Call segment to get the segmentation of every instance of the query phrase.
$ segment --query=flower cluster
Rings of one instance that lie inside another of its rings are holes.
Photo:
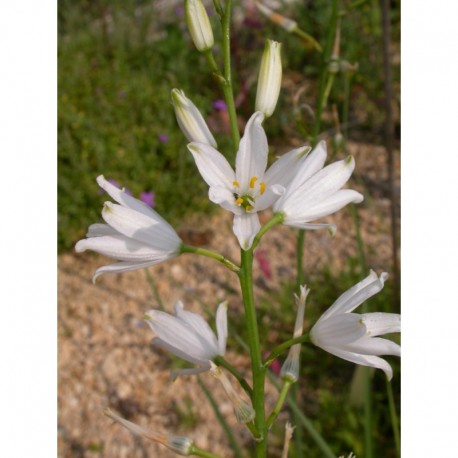
[[[233,214],[233,232],[240,246],[240,266],[222,255],[204,248],[185,245],[175,230],[153,209],[155,194],[143,193],[140,200],[101,175],[97,179],[98,186],[114,200],[105,202],[102,212],[103,223],[91,224],[85,238],[75,245],[76,252],[91,250],[118,261],[95,270],[94,281],[100,274],[125,272],[148,267],[192,251],[220,261],[239,277],[244,302],[245,317],[252,361],[252,385],[224,358],[228,336],[228,304],[225,300],[217,307],[215,319],[216,333],[202,316],[185,309],[181,300],[174,304],[174,315],[155,309],[147,311],[143,318],[154,334],[152,344],[182,359],[194,366],[172,372],[172,376],[200,374],[207,371],[218,380],[233,406],[236,419],[247,426],[257,444],[263,443],[286,398],[289,386],[299,380],[301,344],[309,337],[313,345],[352,363],[382,369],[390,381],[394,373],[390,364],[379,356],[388,355],[400,356],[400,345],[378,336],[400,332],[400,315],[392,313],[354,313],[355,308],[383,289],[387,274],[378,275],[374,272],[340,296],[318,320],[307,334],[303,332],[306,301],[310,291],[304,284],[295,298],[297,313],[292,339],[280,345],[263,362],[259,342],[251,271],[254,252],[263,234],[276,224],[311,230],[324,228],[333,234],[337,228],[331,223],[318,221],[338,211],[349,204],[363,202],[363,195],[356,190],[344,188],[356,166],[352,156],[326,165],[327,149],[325,141],[321,141],[312,148],[305,145],[290,151],[273,161],[269,161],[269,147],[263,123],[275,110],[280,93],[282,73],[280,43],[267,40],[260,67],[254,112],[248,120],[241,140],[237,131],[235,143],[237,147],[234,168],[218,149],[217,143],[200,111],[181,89],[172,89],[171,98],[178,125],[189,143],[187,147],[202,178],[208,186],[208,199]],[[209,17],[201,0],[185,0],[186,21],[195,46],[212,64],[214,39]],[[196,447],[190,438],[153,432],[122,418],[108,409],[104,414],[135,434],[161,444],[181,455],[211,456]],[[283,384],[277,403],[269,417],[265,416],[264,399],[265,369],[288,348],[289,352],[278,374]],[[237,125],[233,97],[226,97],[230,83],[223,74],[214,73],[223,80],[226,102],[216,101],[213,109],[224,111],[231,120],[231,130]],[[295,22],[279,15],[257,1],[256,6],[272,20],[292,32],[299,30]],[[268,262],[260,250],[257,258],[264,275],[270,280],[272,273]],[[227,370],[239,383],[250,400],[244,400],[233,386],[223,369]],[[286,457],[294,428],[287,423],[284,448],[282,456]],[[269,209],[274,216],[262,227],[259,213]],[[218,13],[222,16],[220,2],[215,2]],[[160,142],[166,142],[168,137],[161,133]]]

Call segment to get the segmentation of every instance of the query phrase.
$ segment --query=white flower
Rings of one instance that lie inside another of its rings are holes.
[[[188,148],[192,153],[200,173],[209,186],[209,200],[234,213],[233,229],[241,247],[246,250],[250,248],[254,238],[260,228],[260,224],[257,212],[270,207],[284,191],[287,185],[305,160],[309,147],[304,147],[293,150],[281,157],[266,171],[268,152],[267,138],[261,124],[264,118],[263,112],[255,112],[251,117],[246,126],[244,135],[240,142],[236,158],[236,168],[235,172],[222,154],[208,144],[198,143],[189,143]]]
[[[305,229],[317,229],[326,227],[334,232],[335,226],[328,224],[314,224],[309,222],[334,213],[350,203],[360,203],[364,197],[357,191],[341,188],[349,179],[355,167],[354,159],[350,156],[344,160],[333,163],[323,168],[327,153],[325,141],[321,141],[308,156],[299,168],[283,194],[275,203],[273,207],[274,212],[283,214],[283,224]]]
[[[206,51],[212,48],[214,43],[214,37],[208,15],[204,6],[201,0],[185,0],[185,12],[186,22],[193,41],[197,49],[201,52]]]
[[[278,99],[281,85],[282,75],[281,52],[281,44],[272,40],[267,40],[263,54],[259,73],[255,106],[255,111],[261,111],[267,117],[271,116],[275,109]]]
[[[134,270],[156,264],[179,255],[182,242],[174,230],[162,217],[143,202],[129,195],[110,183],[102,175],[97,178],[97,182],[119,205],[106,201],[101,215],[107,224],[94,224],[89,227],[87,238],[77,242],[75,249],[78,253],[89,249],[109,257],[119,260],[120,262],[99,268],[93,277],[94,281],[101,274],[110,272],[115,273]]]
[[[218,307],[216,315],[217,338],[207,322],[198,314],[184,310],[183,302],[179,301],[174,306],[176,316],[157,310],[151,310],[146,313],[145,320],[156,335],[152,343],[189,362],[194,363],[198,367],[176,371],[176,375],[185,374],[196,374],[210,369],[210,360],[219,355],[224,355],[226,349],[227,331],[227,302],[221,303]]]
[[[171,98],[178,124],[183,133],[190,142],[198,142],[208,144],[214,147],[218,146],[202,115],[198,109],[182,90],[176,89],[171,90]]]
[[[370,313],[362,314],[350,313],[370,297],[376,294],[381,290],[388,275],[383,272],[378,279],[375,272],[371,271],[368,277],[351,288],[339,297],[335,303],[321,316],[310,332],[310,337],[312,342],[326,351],[339,357],[357,364],[378,368],[383,370],[390,381],[392,377],[392,367],[379,355],[391,355],[400,356],[400,346],[392,341],[376,337],[387,333],[400,332],[400,326],[401,318],[399,314],[387,313]]]

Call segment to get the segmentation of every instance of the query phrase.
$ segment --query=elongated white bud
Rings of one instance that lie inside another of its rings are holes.
[[[186,22],[193,41],[198,51],[203,52],[212,48],[214,44],[214,38],[209,18],[204,6],[201,0],[185,0],[185,10]]]
[[[241,398],[238,394],[233,388],[229,380],[226,376],[221,369],[212,362],[210,362],[211,366],[210,373],[216,378],[220,381],[229,399],[233,405],[236,418],[239,423],[245,424],[253,420],[255,416],[255,412],[253,408]]]
[[[267,40],[262,57],[258,80],[256,100],[255,107],[255,111],[261,111],[267,117],[271,116],[275,109],[278,99],[281,85],[282,75],[281,52],[281,44],[272,40]]]
[[[207,144],[216,148],[217,144],[204,119],[200,112],[190,99],[186,97],[184,91],[177,89],[173,89],[171,92],[172,104],[173,104],[177,121],[183,133],[190,142],[197,142]]]
[[[104,414],[127,429],[135,435],[142,437],[163,445],[178,454],[184,456],[189,456],[193,444],[192,440],[184,436],[176,436],[152,432],[115,414],[115,413],[108,408],[105,408]]]
[[[292,384],[298,380],[300,363],[300,354],[301,344],[294,344],[289,351],[288,356],[283,365],[280,374],[281,378],[290,381]],[[295,295],[296,304],[298,308],[297,312],[293,338],[301,336],[303,331],[303,324],[306,299],[310,290],[308,290],[305,285],[300,287],[300,296]]]

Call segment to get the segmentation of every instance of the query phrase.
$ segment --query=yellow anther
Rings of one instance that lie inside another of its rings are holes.
[[[240,206],[244,202],[243,198],[240,197],[236,199],[235,203]]]
[[[255,184],[255,182],[259,179],[255,176],[254,176],[250,179],[249,186],[250,188],[254,188]]]
[[[233,181],[233,186],[238,187],[240,187],[240,185],[238,181]]]
[[[260,194],[263,195],[266,189],[266,184],[263,182],[261,182],[260,185]]]
[[[254,209],[254,207],[250,205],[247,205],[245,208],[246,211],[250,211]]]

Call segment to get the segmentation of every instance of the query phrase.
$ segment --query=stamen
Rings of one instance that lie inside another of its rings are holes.
[[[247,205],[245,208],[246,211],[250,211],[254,209],[254,207],[250,205]]]
[[[255,182],[259,179],[255,176],[254,176],[250,179],[249,186],[250,188],[254,188],[255,184]]]
[[[260,185],[260,194],[263,195],[266,189],[266,185],[265,182],[261,182]]]
[[[238,181],[233,181],[233,183],[232,184],[236,187],[240,187],[240,185]]]
[[[235,202],[238,206],[242,205],[242,204],[244,201],[244,199],[240,197],[238,198],[237,198]]]

